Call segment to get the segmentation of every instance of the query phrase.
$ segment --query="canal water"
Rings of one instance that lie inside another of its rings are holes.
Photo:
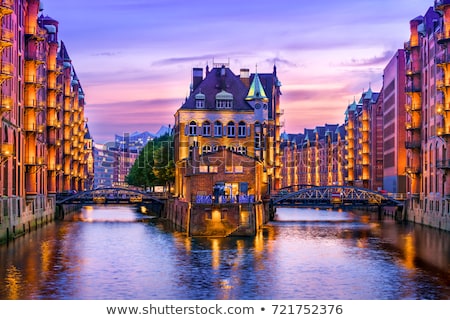
[[[277,209],[276,221],[269,223],[255,238],[189,238],[161,222],[141,214],[132,207],[95,206],[85,208],[65,221],[57,221],[0,247],[0,299],[73,299],[92,300],[101,299],[178,300],[225,299],[290,300],[331,299],[336,300],[431,299],[435,300],[450,299],[450,233],[417,225],[400,223],[387,218],[381,221],[374,214],[304,209]]]

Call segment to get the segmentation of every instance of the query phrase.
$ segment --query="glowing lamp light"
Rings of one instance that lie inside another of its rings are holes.
[[[4,142],[1,146],[1,156],[4,157],[11,157],[13,154],[13,144],[5,143]]]

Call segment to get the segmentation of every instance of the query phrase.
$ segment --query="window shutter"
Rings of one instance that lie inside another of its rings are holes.
[[[185,136],[188,136],[189,134],[189,126],[187,125],[185,125],[184,130]]]

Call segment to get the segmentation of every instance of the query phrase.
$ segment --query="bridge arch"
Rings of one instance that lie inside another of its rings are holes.
[[[61,194],[57,195],[56,204],[60,205],[64,204],[77,203],[95,203],[95,199],[104,199],[106,204],[107,202],[116,203],[139,202],[144,202],[149,203],[149,202],[163,205],[164,201],[158,198],[152,196],[146,192],[132,189],[116,187],[107,187],[103,188],[99,188],[90,190],[87,190],[71,194]]]
[[[346,205],[351,206],[359,205],[366,206],[382,206],[387,205],[402,206],[402,203],[386,195],[368,189],[352,186],[308,186],[297,191],[289,192],[283,192],[283,190],[271,199],[272,206],[309,206],[323,206],[327,205],[344,206]]]

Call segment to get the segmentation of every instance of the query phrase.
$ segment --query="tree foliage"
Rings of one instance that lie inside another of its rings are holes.
[[[156,186],[165,186],[170,188],[171,184],[174,182],[175,176],[174,154],[173,139],[173,135],[166,134],[147,143],[139,155],[129,172],[126,181],[129,185],[146,188]]]

